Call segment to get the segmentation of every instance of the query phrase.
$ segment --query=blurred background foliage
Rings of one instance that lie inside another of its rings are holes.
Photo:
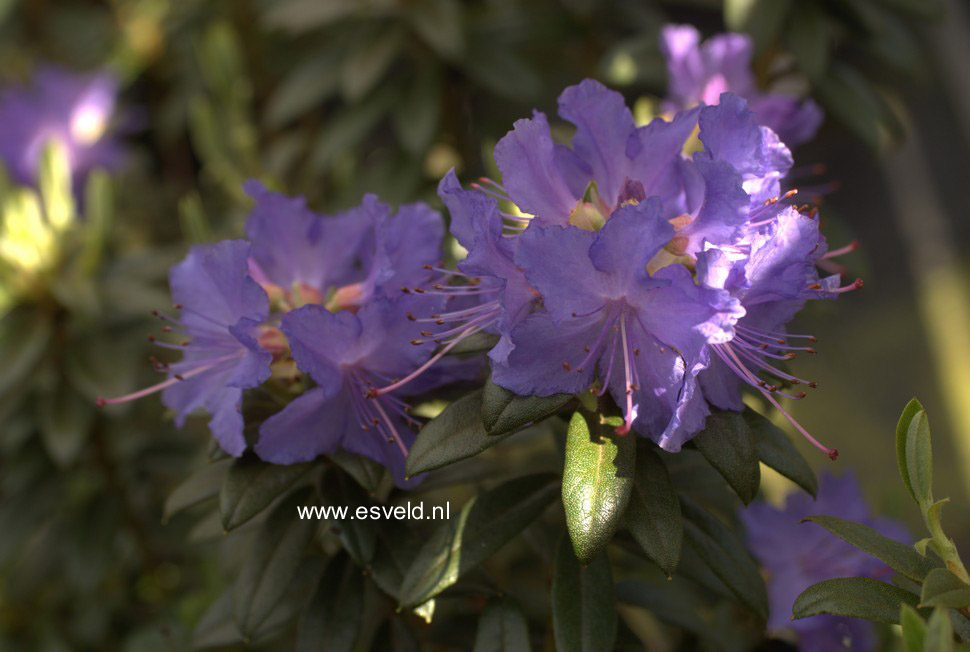
[[[6,243],[37,245],[31,254],[5,252],[0,277],[0,556],[0,647],[5,650],[173,650],[200,644],[233,646],[239,634],[225,629],[230,585],[257,528],[247,526],[225,538],[213,504],[228,463],[208,463],[210,443],[201,421],[177,432],[155,399],[98,412],[94,399],[154,383],[145,336],[153,327],[149,311],[167,306],[166,272],[191,243],[238,236],[248,207],[241,182],[255,176],[324,210],[345,209],[370,190],[391,203],[424,199],[436,204],[436,181],[453,165],[466,180],[495,172],[490,150],[516,119],[536,108],[552,115],[562,87],[593,76],[622,91],[644,116],[664,93],[667,77],[657,45],[658,30],[666,22],[691,22],[707,34],[731,29],[753,35],[758,81],[812,94],[829,116],[818,139],[795,152],[808,189],[826,190],[822,215],[833,247],[858,238],[863,248],[845,260],[867,283],[865,290],[833,305],[815,306],[800,321],[821,340],[819,357],[799,367],[823,387],[794,413],[814,432],[843,451],[838,465],[855,468],[878,511],[906,520],[902,490],[891,481],[893,424],[902,405],[916,393],[933,416],[942,462],[939,466],[941,493],[967,500],[968,418],[970,384],[958,372],[965,323],[941,330],[951,307],[965,305],[970,112],[965,51],[970,39],[965,6],[939,0],[177,0],[0,0],[0,85],[22,82],[43,62],[82,70],[109,69],[121,80],[130,165],[119,174],[90,176],[83,207],[66,206],[62,224],[14,233],[25,222],[4,217]],[[521,566],[527,544],[551,559],[555,544],[538,528],[490,562],[489,570],[517,585],[526,612],[542,613],[547,590],[545,571]],[[50,181],[36,192],[0,183],[2,215],[27,215],[39,205],[71,204],[55,150],[44,159]],[[409,649],[414,622],[395,615],[372,634],[379,649]],[[291,649],[293,640],[269,637],[296,616],[310,589],[292,586],[294,608],[274,615],[255,639],[270,638],[267,648]],[[504,464],[534,470],[557,465],[553,450],[526,450]],[[389,609],[369,583],[356,589],[365,620]],[[362,582],[343,557],[323,570],[332,583]],[[950,529],[961,545],[970,545],[970,512],[953,510]],[[925,275],[940,260],[950,270],[944,296],[926,300],[941,283]],[[632,645],[656,634],[656,621],[635,635],[626,625],[619,639]],[[322,560],[308,559],[300,577],[319,578]],[[438,632],[441,646],[462,647],[460,634]],[[446,622],[472,628],[474,616],[458,614]],[[807,452],[814,466],[829,461]],[[714,617],[732,623],[729,610]]]

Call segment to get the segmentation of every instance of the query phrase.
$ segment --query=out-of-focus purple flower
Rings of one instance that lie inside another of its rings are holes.
[[[739,513],[746,530],[749,548],[766,572],[770,606],[768,628],[776,630],[791,628],[797,632],[802,649],[823,652],[843,650],[870,650],[874,642],[872,624],[866,621],[832,616],[820,616],[791,621],[792,607],[797,596],[812,584],[837,577],[865,577],[887,581],[894,572],[883,563],[833,535],[815,523],[799,521],[811,515],[827,515],[862,523],[874,528],[886,537],[905,543],[912,543],[909,534],[902,525],[888,519],[871,517],[855,477],[849,472],[837,477],[824,472],[820,478],[818,498],[813,502],[810,496],[801,493],[789,495],[782,510],[765,503],[755,502]]]
[[[375,195],[367,194],[359,206],[332,217],[317,214],[309,210],[303,198],[292,198],[267,190],[260,182],[250,181],[244,187],[256,203],[247,222],[247,234],[252,244],[253,275],[273,293],[282,292],[291,307],[312,303],[325,303],[331,290],[330,307],[337,309],[363,306],[372,296],[399,296],[403,287],[421,286],[431,277],[428,268],[440,260],[444,226],[440,215],[423,203],[404,205],[395,213]]]
[[[38,71],[28,86],[6,88],[0,95],[0,157],[16,181],[25,185],[35,185],[40,159],[46,145],[53,140],[59,142],[67,152],[75,195],[79,194],[88,173],[98,167],[114,169],[123,161],[123,151],[120,145],[109,133],[118,90],[116,81],[106,73],[79,74],[48,66]]]
[[[404,471],[407,453],[415,436],[410,427],[416,423],[407,413],[407,407],[395,391],[375,396],[375,389],[411,372],[427,359],[434,347],[433,343],[411,344],[419,327],[407,316],[420,301],[409,296],[393,300],[374,298],[354,313],[347,311],[332,313],[317,305],[308,305],[284,315],[282,325],[299,368],[309,374],[316,385],[263,423],[255,450],[262,459],[274,463],[289,464],[311,460],[320,454],[343,449],[369,457],[389,468],[399,486],[406,486]]]
[[[543,299],[543,308],[512,329],[513,349],[506,365],[493,365],[493,381],[519,394],[547,396],[556,393],[575,393],[588,390],[598,378],[602,395],[608,388],[617,404],[625,407],[624,434],[632,426],[667,450],[678,451],[684,442],[702,428],[709,409],[695,388],[696,374],[708,364],[707,345],[731,340],[734,323],[744,312],[726,291],[698,288],[685,267],[673,264],[651,274],[647,270],[648,263],[671,240],[674,228],[661,217],[659,199],[624,205],[614,213],[598,233],[571,226],[531,227],[521,236],[515,260]]]
[[[159,369],[168,373],[171,378],[159,384],[123,397],[98,400],[101,405],[116,404],[136,399],[161,390],[163,402],[176,413],[176,423],[181,427],[189,414],[203,407],[211,416],[209,424],[212,434],[227,453],[238,457],[245,449],[241,403],[243,390],[258,386],[270,377],[270,365],[273,359],[272,330],[263,327],[269,315],[269,303],[266,293],[248,274],[249,244],[243,241],[224,241],[214,245],[195,247],[170,273],[170,283],[176,307],[182,311],[179,319],[159,314],[181,335],[190,339],[183,345],[156,342],[159,346],[180,350],[183,359],[173,364],[158,364]]]
[[[668,77],[668,96],[663,109],[673,112],[700,104],[715,105],[724,92],[731,92],[747,99],[751,108],[758,116],[760,124],[772,128],[786,144],[795,145],[811,140],[824,118],[821,110],[812,99],[803,100],[784,94],[762,92],[757,86],[751,71],[752,41],[747,35],[731,33],[714,36],[702,43],[699,32],[691,25],[668,25],[661,30],[660,48],[667,61]]]

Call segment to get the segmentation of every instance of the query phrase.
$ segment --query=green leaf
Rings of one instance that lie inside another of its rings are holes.
[[[507,598],[491,600],[486,607],[479,621],[473,652],[527,652],[531,649],[526,618],[518,607]]]
[[[731,411],[714,411],[708,418],[704,429],[692,441],[708,461],[725,479],[747,506],[754,498],[760,485],[760,474],[759,459],[754,438],[744,417],[739,413]]]
[[[496,335],[479,331],[465,338],[450,349],[448,354],[458,356],[485,353],[491,350],[498,342],[500,338]]]
[[[37,420],[46,450],[57,465],[63,468],[69,466],[76,461],[87,440],[94,415],[94,406],[74,392],[67,384],[62,382],[53,392],[46,394],[39,400]]]
[[[364,603],[364,588],[363,577],[359,569],[347,560],[346,556],[341,555],[330,562],[321,578],[314,596],[304,612],[298,625],[295,648],[297,652],[313,652],[321,650],[340,652],[353,650],[358,637]]]
[[[588,563],[601,552],[618,528],[632,492],[636,455],[636,438],[632,436],[618,436],[612,429],[597,422],[598,417],[577,411],[573,415],[568,427],[565,451],[565,463],[562,485],[562,496],[569,535],[578,559],[583,563]]]
[[[431,143],[437,131],[441,109],[441,85],[440,72],[436,66],[426,65],[418,68],[410,86],[406,90],[402,101],[398,103],[393,112],[394,126],[398,139],[407,151],[414,155],[422,154]]]
[[[470,499],[455,518],[435,530],[421,549],[403,581],[399,600],[401,607],[413,607],[421,604],[455,583],[459,577],[489,557],[539,516],[555,498],[559,489],[557,478],[546,473],[513,479]]]
[[[355,562],[365,569],[374,558],[377,541],[377,531],[375,523],[368,519],[356,519],[354,515],[359,506],[369,507],[375,504],[366,497],[360,487],[345,474],[329,470],[324,476],[321,488],[321,498],[325,506],[335,509],[347,508],[347,518],[339,519],[332,515],[330,519],[339,527],[339,537],[344,548]]]
[[[363,98],[387,73],[392,63],[398,55],[404,43],[404,33],[399,27],[394,26],[371,38],[361,39],[345,58],[340,67],[340,85],[342,94],[348,102],[353,103]]]
[[[725,0],[724,7],[724,21],[730,31],[739,32],[745,32],[751,35],[757,51],[761,51],[774,42],[791,7],[791,0]]]
[[[746,408],[743,414],[755,443],[756,452],[762,462],[796,484],[815,498],[817,495],[817,479],[814,472],[783,430],[766,418],[753,410]]]
[[[696,605],[688,593],[684,591],[674,582],[661,587],[634,580],[618,582],[615,588],[618,600],[646,609],[661,621],[680,627],[707,641],[711,636],[710,629],[701,616]]]
[[[482,393],[479,389],[448,405],[439,415],[423,426],[409,452],[406,462],[406,472],[410,476],[436,469],[473,456],[498,443],[514,432],[510,431],[499,436],[489,437],[483,425],[481,415]]]
[[[829,27],[825,10],[819,4],[812,2],[796,2],[786,26],[786,38],[788,46],[799,67],[811,79],[817,78],[823,74],[827,66],[832,42],[832,32]]]
[[[104,252],[110,240],[114,218],[114,204],[113,185],[110,177],[103,169],[95,169],[89,175],[85,184],[84,201],[84,224],[83,247],[81,258],[81,267],[88,274],[92,273],[100,263]]]
[[[895,119],[885,101],[867,78],[857,70],[847,65],[833,62],[826,75],[815,82],[816,95],[832,115],[856,136],[866,142],[868,146],[877,151],[886,145],[890,135],[887,130]]]
[[[385,475],[383,466],[378,463],[363,456],[341,450],[326,455],[331,461],[356,480],[359,485],[372,496],[376,495],[381,482]]]
[[[932,456],[930,430],[926,413],[922,411],[915,414],[908,427],[906,437],[906,465],[913,491],[920,506],[925,510],[934,503],[932,489]]]
[[[504,435],[535,423],[556,412],[572,399],[572,394],[557,394],[548,397],[520,396],[495,384],[489,379],[483,388],[481,403],[481,419],[488,434],[492,436]]]
[[[185,195],[179,200],[178,211],[180,227],[185,238],[190,242],[196,244],[211,242],[213,238],[212,231],[203,205],[199,194],[193,191]]]
[[[637,459],[634,488],[626,514],[626,524],[633,537],[646,553],[669,577],[676,569],[680,559],[683,536],[683,527],[680,503],[665,464],[658,454],[646,446],[641,446]]]
[[[456,0],[419,0],[408,5],[408,16],[417,33],[441,56],[446,59],[454,59],[462,53],[464,46],[464,39],[462,19],[462,5]]]
[[[379,90],[360,103],[346,106],[327,117],[324,129],[320,133],[314,145],[310,166],[317,170],[329,168],[340,154],[357,147],[366,137],[385,114],[395,99],[393,94]]]
[[[807,517],[803,520],[817,523],[845,541],[880,560],[901,574],[917,582],[922,582],[933,569],[933,564],[911,547],[888,538],[867,525],[829,516],[820,515]]]
[[[226,646],[242,642],[243,638],[232,619],[233,603],[231,591],[227,591],[212,603],[201,616],[193,631],[192,638],[192,643],[195,648]]]
[[[265,122],[268,127],[278,129],[298,117],[321,105],[336,90],[340,68],[335,64],[334,57],[327,53],[316,53],[308,59],[292,67],[269,98],[265,113]]]
[[[903,652],[924,652],[924,642],[926,631],[926,624],[916,610],[907,604],[902,604],[900,612],[900,622],[902,630]]]
[[[942,568],[934,568],[926,576],[922,586],[921,595],[921,606],[959,608],[970,607],[970,586],[961,580],[949,570]]]
[[[256,535],[252,548],[241,569],[234,593],[234,617],[239,630],[247,639],[251,638],[263,628],[277,605],[284,596],[299,567],[305,549],[312,539],[318,524],[316,520],[298,518],[297,506],[312,504],[313,489],[307,487],[288,496],[274,509]]]
[[[576,558],[568,538],[564,536],[557,547],[551,594],[555,647],[558,652],[596,652],[613,649],[617,630],[617,619],[614,589],[610,564],[605,553],[601,553],[586,566],[582,566]]]
[[[697,555],[740,602],[750,608],[763,619],[767,619],[768,603],[765,586],[757,566],[736,534],[713,515],[695,505],[689,500],[681,496],[681,507],[685,518],[684,525],[685,542],[693,548]]]
[[[915,416],[919,413],[924,412],[924,408],[915,397],[905,407],[897,423],[895,440],[897,461],[901,477],[904,484],[915,501],[919,502],[912,484],[908,467],[908,462],[906,454],[907,440],[910,425]]]
[[[166,499],[163,511],[163,523],[167,522],[173,515],[217,496],[219,493],[232,460],[231,458],[208,464],[193,473],[176,487]]]
[[[51,337],[51,325],[41,314],[25,309],[17,309],[9,313],[0,320],[0,360],[4,361],[0,369],[0,397],[14,386],[24,382],[26,378],[34,369],[47,348]]]
[[[822,614],[827,614],[864,619],[891,624],[899,624],[901,604],[906,604],[912,607],[917,606],[918,598],[915,594],[877,580],[866,578],[839,578],[822,581],[809,587],[799,595],[793,606],[793,613],[795,620]]]
[[[238,527],[260,513],[312,468],[312,464],[276,465],[263,462],[252,456],[245,456],[234,461],[229,470],[220,493],[220,514],[222,524],[226,531],[230,531]]]
[[[934,610],[929,619],[926,631],[924,646],[925,652],[950,652],[954,651],[953,628],[948,611],[944,608],[939,607]]]

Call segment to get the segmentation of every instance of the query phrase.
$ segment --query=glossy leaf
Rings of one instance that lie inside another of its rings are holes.
[[[750,608],[763,619],[767,619],[768,603],[765,587],[757,565],[750,556],[745,546],[736,534],[710,513],[698,507],[686,498],[681,497],[681,506],[685,518],[684,525],[685,543],[689,544],[713,573],[731,592],[740,602]]]
[[[636,455],[635,436],[617,436],[612,428],[596,422],[599,416],[576,411],[568,426],[565,453],[565,464],[562,483],[562,495],[568,531],[577,557],[583,564],[588,563],[603,550],[619,526],[632,492]]]
[[[683,525],[679,499],[672,484],[665,464],[658,454],[643,445],[637,455],[634,486],[625,518],[627,528],[649,558],[653,561],[670,577],[675,571],[680,559],[683,536]]]
[[[231,531],[251,519],[265,509],[312,468],[312,464],[276,465],[263,462],[252,456],[245,456],[236,460],[230,467],[220,493],[220,516],[225,531]]]
[[[616,595],[618,600],[645,609],[662,621],[682,628],[703,639],[709,639],[711,635],[710,628],[700,615],[698,608],[688,593],[679,588],[676,583],[668,583],[658,586],[635,580],[626,580],[616,584]]]
[[[433,532],[418,554],[403,580],[399,601],[401,607],[413,607],[423,603],[455,583],[462,575],[489,557],[538,517],[555,498],[559,488],[556,478],[544,474],[516,478],[474,497],[465,504],[459,514]]]
[[[359,485],[371,495],[375,495],[384,476],[384,467],[378,463],[363,456],[341,450],[327,455],[330,460],[356,480]]]
[[[805,520],[817,523],[842,539],[863,551],[879,559],[902,575],[921,583],[933,569],[933,565],[929,560],[922,556],[912,547],[886,537],[867,525],[829,516],[808,516]]]
[[[809,587],[799,595],[793,606],[794,619],[800,619],[822,614],[827,614],[864,619],[891,624],[898,624],[901,605],[906,604],[912,607],[917,605],[918,597],[913,593],[877,580],[866,578],[838,578],[822,581]]]
[[[784,431],[769,420],[747,407],[743,414],[755,443],[756,452],[762,462],[796,484],[815,498],[817,494],[817,479],[815,474]]]
[[[572,395],[558,394],[548,397],[520,396],[495,384],[489,379],[483,388],[481,402],[481,419],[488,434],[492,436],[498,436],[512,432],[537,422],[557,411],[572,399]]]
[[[275,608],[284,596],[299,567],[305,549],[311,540],[318,524],[316,520],[298,518],[297,506],[312,504],[312,489],[306,488],[290,495],[275,508],[257,534],[250,553],[242,567],[235,588],[233,613],[238,628],[245,637],[251,638],[264,627]]]
[[[526,618],[520,609],[507,598],[503,598],[490,601],[483,612],[479,622],[473,652],[527,652],[531,649]]]
[[[949,570],[942,568],[934,568],[926,576],[922,585],[921,596],[921,605],[926,606],[958,608],[970,607],[970,586],[961,580]]]
[[[749,504],[756,496],[760,483],[760,474],[759,459],[754,437],[745,419],[740,413],[729,411],[715,411],[708,417],[705,428],[692,441],[708,461],[725,479],[745,504]]]
[[[409,476],[436,469],[473,456],[498,443],[514,432],[509,431],[500,436],[489,437],[483,425],[481,413],[482,399],[482,391],[476,391],[449,404],[439,415],[423,426],[409,452],[406,464],[406,469]]]
[[[613,649],[617,630],[617,619],[614,590],[610,564],[606,554],[602,553],[585,566],[580,564],[567,537],[563,537],[556,549],[554,573],[551,591],[553,624],[556,650],[560,652],[596,652]]]

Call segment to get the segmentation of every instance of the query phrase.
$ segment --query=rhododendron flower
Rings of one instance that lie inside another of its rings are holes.
[[[6,88],[0,95],[0,157],[15,180],[23,185],[36,185],[40,159],[46,145],[55,139],[65,149],[72,174],[74,190],[78,194],[88,173],[98,167],[115,168],[122,162],[122,147],[109,133],[118,90],[116,81],[107,74],[80,74],[48,66],[38,71],[28,86]]]
[[[810,496],[800,493],[789,495],[782,509],[757,501],[738,513],[747,531],[748,547],[766,571],[770,607],[768,625],[769,630],[792,629],[797,633],[800,649],[822,652],[835,652],[847,649],[864,651],[872,649],[876,639],[872,623],[863,620],[825,615],[791,621],[792,608],[797,596],[812,584],[837,577],[864,577],[889,581],[894,573],[889,567],[814,523],[801,521],[810,515],[827,515],[865,524],[889,538],[908,544],[913,541],[902,524],[883,518],[872,518],[854,476],[848,472],[839,477],[824,472],[820,477],[818,495],[814,503]]]
[[[698,30],[691,25],[668,25],[661,30],[660,48],[667,61],[668,79],[668,95],[663,110],[673,112],[699,104],[716,105],[723,93],[730,92],[746,98],[761,124],[771,128],[786,143],[793,145],[804,143],[813,137],[823,119],[822,111],[812,99],[801,99],[781,93],[763,92],[758,88],[751,70],[753,46],[749,35],[731,33],[714,36],[702,43]]]

